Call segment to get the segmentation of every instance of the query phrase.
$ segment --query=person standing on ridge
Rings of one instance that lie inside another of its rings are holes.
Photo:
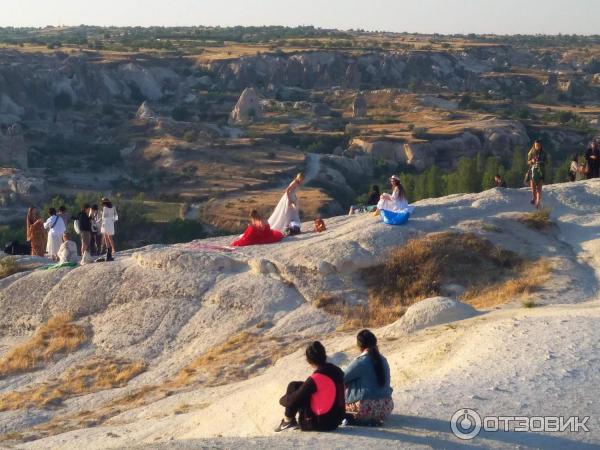
[[[43,257],[45,255],[46,243],[46,234],[43,223],[35,207],[30,207],[28,211],[26,223],[26,228],[27,240],[30,244],[31,250],[31,255]]]
[[[527,159],[529,167],[527,178],[530,184],[532,195],[531,203],[538,209],[541,207],[542,190],[544,179],[544,171],[546,160],[546,156],[542,144],[539,140],[535,140],[531,149],[528,153]]]
[[[101,232],[102,218],[97,204],[92,204],[89,215],[91,223],[91,240],[90,251],[92,256],[99,256],[102,252],[102,236]]]
[[[587,163],[586,174],[587,179],[597,178],[600,177],[600,146],[595,138],[588,148],[586,152],[585,157]]]
[[[43,226],[48,232],[48,234],[46,250],[50,258],[55,261],[58,261],[58,252],[62,244],[62,237],[66,230],[65,223],[62,218],[58,216],[55,208],[50,208],[48,212],[50,217],[46,221]]]
[[[114,261],[113,256],[116,252],[113,235],[115,234],[115,222],[118,221],[118,215],[116,209],[108,198],[103,198],[102,203],[103,207],[102,212],[102,219],[101,232],[103,235],[104,241],[107,251],[106,261]]]
[[[80,212],[73,218],[77,226],[76,231],[80,235],[81,243],[81,252],[82,256],[81,261],[82,265],[91,261],[90,254],[90,249],[92,230],[92,226],[90,218],[90,205],[86,203],[82,207]]]

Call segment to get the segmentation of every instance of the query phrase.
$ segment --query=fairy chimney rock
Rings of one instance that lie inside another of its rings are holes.
[[[353,118],[363,118],[367,116],[367,103],[365,97],[360,93],[356,95],[356,96],[352,106],[352,114]]]
[[[255,88],[249,87],[244,90],[230,115],[230,124],[242,124],[254,121],[256,119],[260,118],[262,114],[259,96]]]
[[[153,120],[157,119],[157,117],[155,113],[150,107],[147,101],[144,101],[138,109],[136,114],[136,118],[140,120]]]

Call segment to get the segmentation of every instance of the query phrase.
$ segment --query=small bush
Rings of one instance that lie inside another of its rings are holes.
[[[551,211],[548,207],[531,213],[524,214],[518,218],[519,221],[527,226],[532,229],[542,231],[548,229],[554,225],[550,219],[550,215]]]
[[[428,129],[424,127],[415,127],[412,131],[412,136],[417,139],[428,139],[429,135],[428,133]]]
[[[532,308],[537,306],[537,304],[534,299],[529,298],[525,298],[521,303],[521,305],[525,308]]]

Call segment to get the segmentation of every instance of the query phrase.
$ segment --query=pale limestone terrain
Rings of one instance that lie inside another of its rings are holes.
[[[0,433],[24,433],[36,437],[35,426],[51,419],[77,415],[84,411],[102,411],[106,405],[144,386],[166,384],[195,358],[242,331],[250,331],[257,344],[249,347],[245,370],[250,378],[210,387],[209,373],[199,373],[199,382],[142,404],[115,412],[91,427],[83,425],[63,433],[26,443],[6,442],[21,448],[221,448],[345,448],[434,447],[457,448],[467,444],[474,448],[597,448],[600,442],[599,372],[600,350],[597,328],[600,312],[597,289],[600,273],[600,180],[545,187],[545,206],[552,208],[551,218],[557,225],[546,232],[532,230],[514,219],[531,208],[526,190],[491,190],[478,194],[458,195],[419,202],[408,226],[388,227],[372,216],[337,217],[327,220],[328,232],[321,234],[306,233],[275,245],[221,251],[211,246],[229,244],[231,237],[170,246],[155,246],[122,252],[114,264],[96,264],[69,270],[24,272],[0,281],[0,357],[29,336],[32,330],[56,314],[67,312],[93,331],[91,341],[75,352],[34,372],[0,379],[0,394],[48,381],[92,356],[120,357],[147,363],[147,370],[123,387],[74,397],[58,407],[0,412]],[[446,230],[471,232],[530,258],[545,257],[554,264],[554,273],[541,290],[532,294],[538,307],[526,310],[516,299],[497,309],[477,311],[447,299],[430,299],[412,307],[400,321],[375,331],[381,338],[381,350],[391,363],[395,413],[383,429],[346,428],[330,434],[288,433],[277,437],[272,431],[283,411],[276,402],[290,380],[305,378],[310,371],[299,348],[309,339],[323,340],[333,361],[344,367],[356,354],[353,332],[336,331],[342,320],[313,306],[323,292],[343,296],[350,303],[366,302],[367,291],[358,271],[378,263],[390,247],[401,244],[411,237]],[[590,415],[590,433],[487,433],[466,444],[449,433],[449,419],[457,409],[472,407],[484,415]],[[284,355],[273,364],[252,363],[275,347]]]

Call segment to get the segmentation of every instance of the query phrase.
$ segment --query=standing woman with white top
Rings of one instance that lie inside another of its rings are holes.
[[[113,238],[115,231],[115,222],[118,221],[118,215],[116,209],[108,198],[102,198],[102,220],[101,231],[107,251],[106,261],[114,261],[113,256],[116,252],[116,250]]]
[[[46,250],[49,257],[54,261],[58,261],[58,252],[62,244],[62,239],[63,235],[66,230],[66,226],[62,217],[58,216],[55,208],[50,208],[48,211],[50,217],[45,221],[43,226],[48,232]]]

